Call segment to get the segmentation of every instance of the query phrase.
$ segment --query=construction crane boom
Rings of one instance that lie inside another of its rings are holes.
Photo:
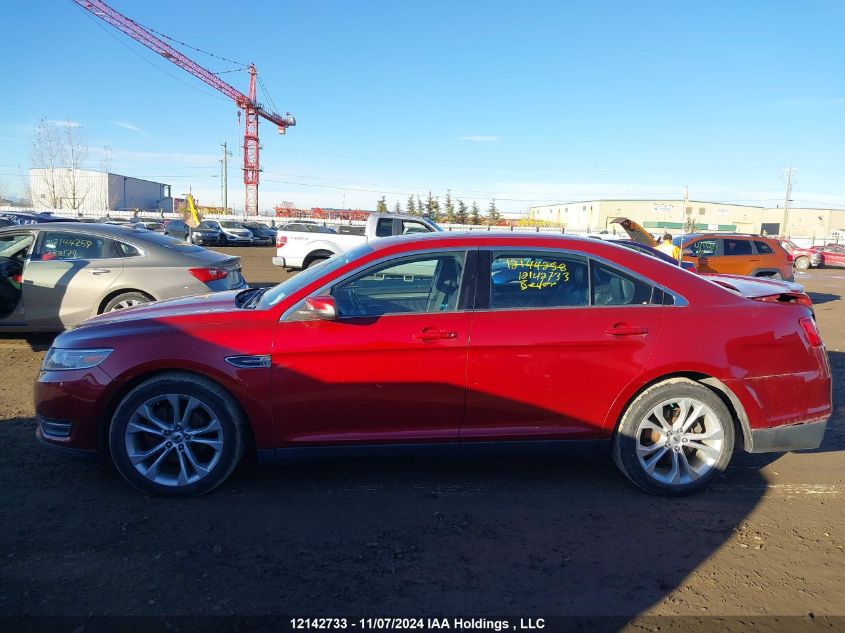
[[[258,215],[258,189],[260,168],[259,157],[260,146],[258,135],[258,122],[261,117],[275,124],[280,134],[284,134],[287,127],[296,126],[296,119],[289,113],[283,115],[265,109],[256,99],[256,80],[257,74],[254,64],[249,65],[248,70],[250,77],[248,94],[244,94],[167,43],[148,30],[109,6],[101,0],[71,0],[76,4],[196,77],[233,100],[237,106],[245,112],[244,141],[243,145],[245,198],[245,215]]]

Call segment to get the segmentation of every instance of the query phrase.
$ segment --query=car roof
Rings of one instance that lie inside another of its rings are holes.
[[[485,242],[508,242],[513,244],[538,245],[542,243],[558,242],[560,247],[593,244],[600,244],[613,245],[612,241],[599,240],[581,236],[544,233],[528,233],[497,231],[468,231],[452,232],[437,231],[433,232],[392,236],[373,240],[369,243],[376,250],[380,250],[400,244],[412,244],[431,241],[459,242],[469,246],[484,246]]]

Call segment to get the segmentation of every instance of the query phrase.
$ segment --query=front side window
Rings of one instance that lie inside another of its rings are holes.
[[[466,252],[452,252],[412,256],[379,264],[335,286],[331,292],[336,301],[340,317],[370,317],[394,314],[450,312],[457,310],[461,282],[466,256]]]
[[[559,255],[551,253],[527,252],[494,252],[491,266],[490,309],[566,307],[589,305],[589,287],[587,262],[585,258],[572,255]]]
[[[723,240],[723,256],[747,256],[752,255],[751,242],[747,240],[727,238]]]
[[[82,260],[103,259],[106,239],[89,235],[71,232],[55,232],[45,231],[42,238],[41,244],[34,258],[44,261],[51,260]]]
[[[411,220],[402,220],[402,235],[408,234],[432,232],[432,229],[423,222]]]

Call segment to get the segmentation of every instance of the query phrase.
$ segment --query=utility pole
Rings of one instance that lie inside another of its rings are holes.
[[[227,150],[227,142],[223,142],[221,145],[223,150],[223,157],[221,161],[222,165],[222,180],[221,184],[222,188],[222,193],[223,209],[225,213],[228,208],[228,174],[227,170],[228,162],[228,157],[233,154]]]
[[[791,196],[791,192],[794,173],[791,163],[784,174],[786,185],[783,220],[783,225],[781,231],[781,237],[788,237],[789,205]]]

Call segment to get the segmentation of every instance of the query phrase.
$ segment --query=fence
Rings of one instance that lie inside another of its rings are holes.
[[[76,214],[66,209],[42,209],[0,206],[0,211],[52,213],[59,216],[76,216],[84,218],[127,220],[137,217],[154,221],[163,221],[180,218],[182,214],[175,212],[153,211],[142,212],[127,210],[88,211]],[[560,227],[500,226],[451,224],[439,223],[445,231],[484,231],[530,233],[561,234],[582,236],[589,235],[599,235],[599,231],[572,230]],[[845,231],[834,231],[830,236],[793,236],[789,239],[800,247],[806,248],[818,245],[845,243]],[[326,219],[319,222],[323,225],[332,227],[343,226],[363,226],[366,220],[348,220]],[[280,218],[269,216],[259,216],[248,220],[263,222],[277,227],[281,224],[297,222],[294,218]],[[230,214],[226,215],[213,215],[214,219],[225,220],[246,221],[243,215]],[[627,238],[627,234],[617,231],[615,235]]]

